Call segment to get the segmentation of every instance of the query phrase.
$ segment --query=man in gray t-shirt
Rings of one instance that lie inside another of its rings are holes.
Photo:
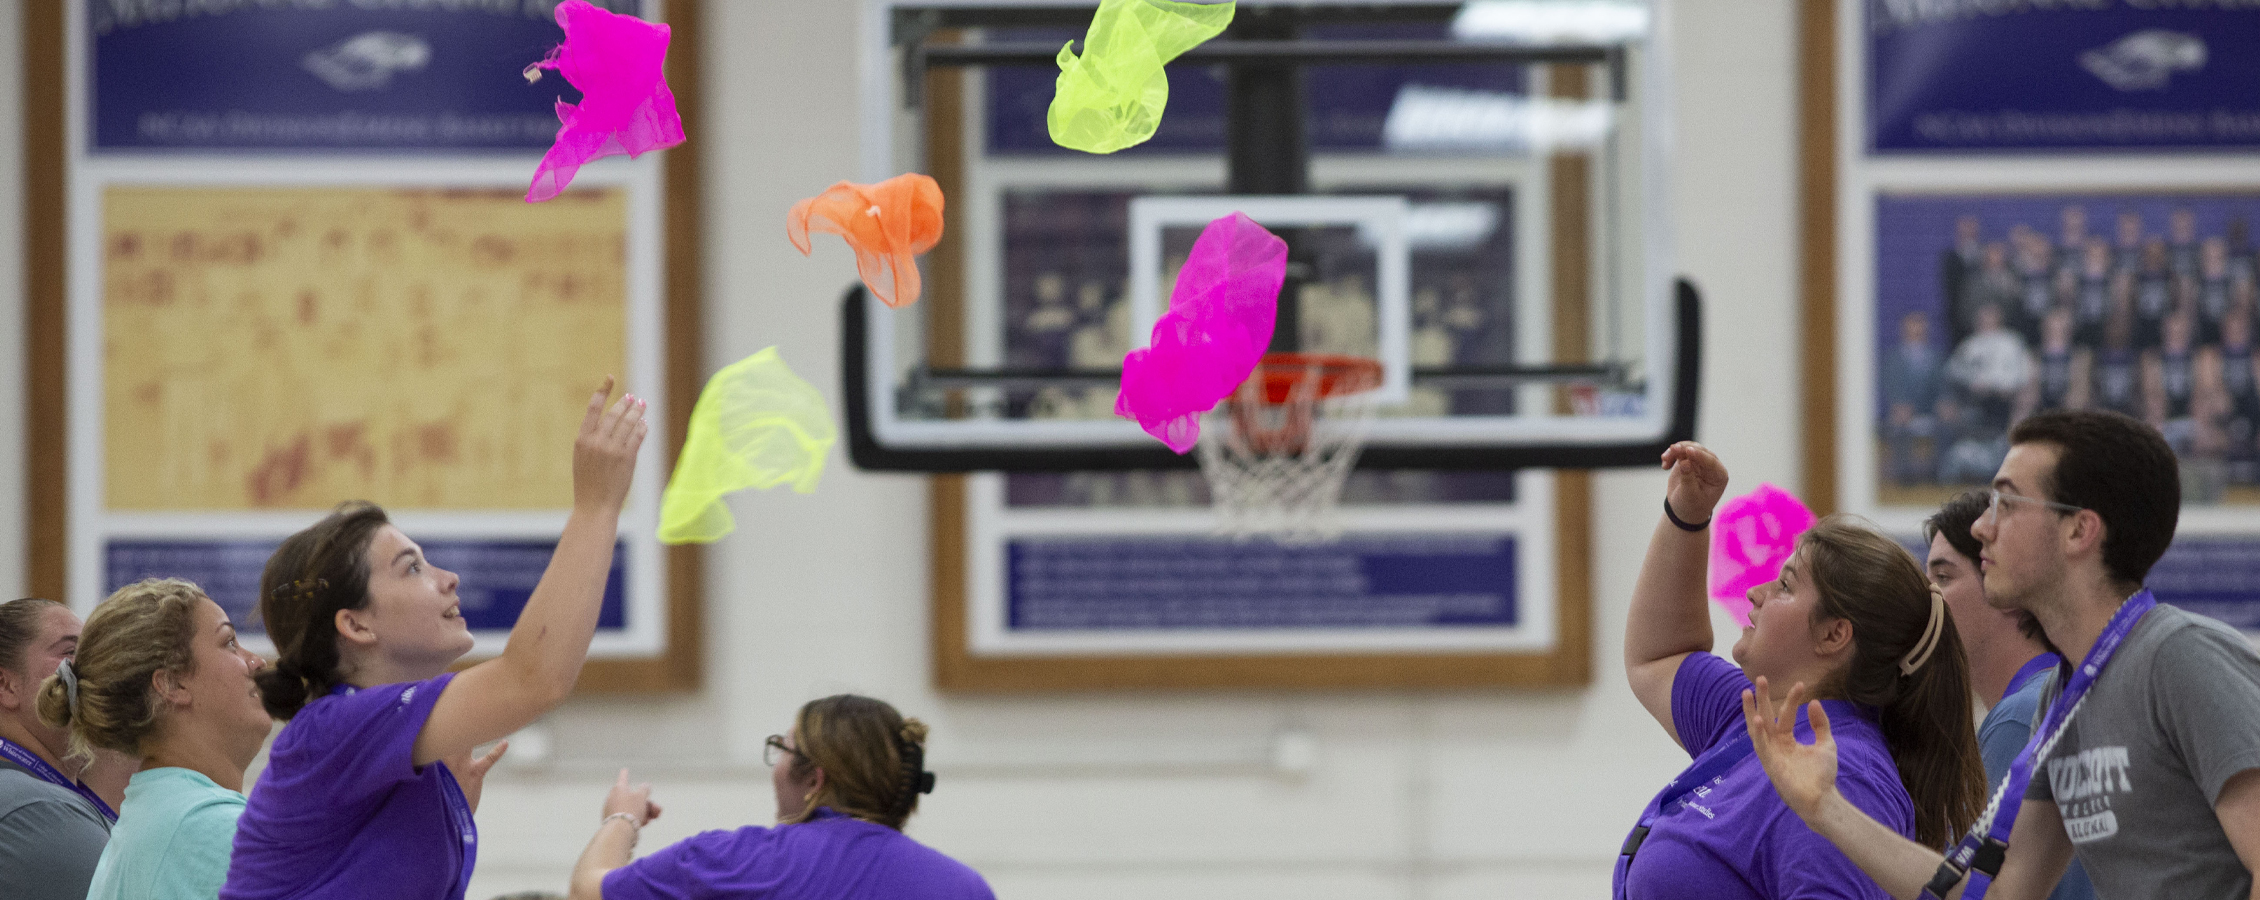
[[[6,885],[6,900],[85,900],[97,862],[109,836],[109,823],[82,797],[68,789],[47,782],[0,757],[0,885]]]
[[[2026,798],[2057,803],[2065,831],[2102,897],[2246,897],[2254,884],[2214,814],[2214,802],[2231,775],[2260,766],[2260,658],[2240,633],[2217,621],[2161,604],[2142,618],[2097,681],[2056,747],[2031,781]]]
[[[2121,617],[2173,540],[2183,491],[2174,450],[2152,426],[2114,412],[2055,410],[2027,417],[2010,430],[2010,450],[1993,480],[1989,506],[1971,530],[1980,543],[1984,597],[1993,608],[2028,613],[2064,658],[2092,666],[2091,652],[2114,646],[2068,727],[2021,791],[2010,791],[2016,816],[2005,846],[1988,839],[1945,861],[1937,850],[1905,839],[1854,806],[1835,788],[1835,748],[1815,719],[1815,744],[1802,744],[1794,734],[1795,711],[1773,706],[1771,685],[1761,679],[1744,705],[1756,755],[1785,803],[1894,897],[1958,894],[1972,870],[1996,873],[1988,898],[2040,900],[2076,856],[2103,898],[2156,897],[2244,900],[2253,896],[2253,870],[2260,869],[2260,660],[2238,632],[2161,603],[2132,622]]]

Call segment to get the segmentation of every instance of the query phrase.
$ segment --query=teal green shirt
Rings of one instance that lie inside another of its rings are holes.
[[[108,844],[104,848],[94,873],[87,900],[215,900],[226,878],[237,819],[246,805],[245,795],[220,787],[202,774],[185,768],[165,767],[140,771],[131,778]]]

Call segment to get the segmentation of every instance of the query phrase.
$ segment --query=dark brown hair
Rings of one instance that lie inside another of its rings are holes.
[[[1977,520],[1983,516],[1990,506],[1991,500],[1989,491],[1974,489],[1961,492],[1948,500],[1922,523],[1922,532],[1926,544],[1943,535],[1951,548],[1974,566],[1980,562],[1982,549],[1972,530]]]
[[[1830,515],[1800,537],[1797,551],[1817,595],[1812,612],[1814,625],[1833,619],[1847,620],[1853,629],[1853,658],[1828,692],[1879,710],[1883,736],[1915,811],[1916,840],[1927,847],[1942,848],[1962,834],[1981,812],[1987,786],[1975,733],[1968,664],[1950,615],[1938,610],[1941,631],[1925,662],[1911,674],[1902,674],[1900,664],[1922,639],[1934,615],[1930,585],[1917,561],[1899,543],[1850,517]]]
[[[2140,585],[2153,564],[2165,553],[2176,532],[2181,495],[2177,458],[2161,434],[2149,425],[2120,413],[2095,410],[2057,410],[2036,414],[2019,421],[2009,433],[2011,444],[2047,444],[2058,449],[2057,461],[2045,484],[2032,486],[2043,498],[2096,512],[2104,524],[2102,558],[2110,577],[2124,585]]]
[[[369,603],[367,550],[378,530],[390,522],[382,509],[374,504],[356,501],[339,505],[328,517],[284,540],[267,562],[262,575],[259,614],[279,653],[276,663],[255,675],[268,713],[278,719],[289,720],[309,702],[324,695],[342,680],[335,622],[338,611],[363,609]]]
[[[819,806],[898,830],[916,809],[920,792],[931,789],[923,768],[924,744],[928,729],[920,720],[902,717],[890,704],[872,698],[844,693],[808,702],[798,712],[795,723],[797,748],[792,771],[796,777],[807,778],[811,767],[825,770],[825,784],[791,822],[807,821]]]
[[[1926,544],[1938,537],[1945,537],[1950,547],[1968,561],[1975,571],[1980,564],[1982,547],[1973,534],[1974,524],[1990,509],[1991,497],[1988,490],[1974,489],[1965,491],[1951,498],[1923,522],[1922,531]],[[2038,641],[2049,653],[2058,653],[2056,647],[2047,639],[2037,620],[2029,611],[2017,610],[2015,616],[2020,633],[2028,639]]]
[[[78,683],[76,707],[62,678],[52,675],[45,679],[38,696],[38,713],[49,725],[68,729],[73,756],[95,747],[136,756],[144,755],[144,744],[154,731],[164,698],[154,689],[152,675],[162,669],[184,677],[193,673],[194,616],[206,595],[196,584],[180,579],[146,579],[119,589],[98,605],[86,621],[72,666]]]

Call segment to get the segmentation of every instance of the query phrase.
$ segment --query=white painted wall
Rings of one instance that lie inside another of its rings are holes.
[[[1604,895],[1616,846],[1640,806],[1685,760],[1631,698],[1617,664],[1628,595],[1664,483],[1653,471],[1605,473],[1596,487],[1596,679],[1588,690],[1533,692],[1197,693],[1005,698],[942,697],[928,686],[926,494],[922,477],[859,473],[838,456],[814,496],[772,491],[734,500],[740,529],[710,552],[707,690],[693,699],[575,701],[546,722],[550,761],[503,767],[490,777],[479,819],[484,840],[472,900],[523,889],[557,889],[591,831],[614,767],[631,764],[668,810],[643,836],[645,852],[697,831],[770,820],[774,809],[759,746],[806,699],[847,689],[879,696],[935,725],[930,762],[941,780],[910,833],[982,870],[1004,898],[1473,898]],[[1680,269],[1696,278],[1709,301],[1702,436],[1721,450],[1743,488],[1764,480],[1796,488],[1794,5],[1771,0],[1679,0],[1665,31],[1676,95],[1674,223]],[[858,143],[853,45],[861,4],[838,0],[734,0],[708,4],[707,106],[691,125],[707,156],[707,371],[774,343],[804,377],[837,395],[837,295],[854,276],[851,256],[834,241],[804,260],[782,238],[788,205],[855,171]],[[21,248],[0,240],[0,416],[21,418]],[[21,581],[22,484],[0,476],[0,592]],[[0,16],[0,115],[20,121],[18,5]],[[1270,764],[1274,737],[1291,730],[1316,739],[1318,763],[1306,774],[1281,773]],[[0,214],[20,218],[21,182],[0,177]],[[20,440],[2,440],[0,472],[21,472]],[[21,171],[19,141],[0,141],[0,171]]]
[[[709,690],[697,701],[576,703],[553,717],[557,761],[545,769],[501,772],[490,782],[480,824],[487,839],[472,897],[537,886],[555,889],[591,830],[610,768],[633,759],[670,809],[644,836],[645,850],[699,830],[766,820],[774,810],[758,747],[805,699],[845,689],[878,695],[935,725],[931,761],[941,781],[910,833],[982,870],[1003,897],[1224,898],[1602,896],[1616,848],[1637,809],[1685,760],[1629,695],[1617,660],[1628,594],[1663,489],[1660,474],[1622,471],[1598,479],[1596,682],[1580,691],[1301,694],[1249,692],[990,698],[942,697],[927,682],[925,487],[922,478],[859,473],[840,458],[813,497],[772,491],[735,500],[741,528],[712,551]],[[1674,217],[1680,268],[1697,280],[1710,304],[1703,435],[1722,450],[1741,484],[1795,484],[1794,6],[1766,0],[1677,2],[1667,32],[1677,103]],[[836,297],[853,275],[850,255],[834,242],[804,260],[779,235],[789,204],[852,172],[858,141],[852,46],[860,3],[757,2],[709,6],[708,105],[700,139],[709,155],[709,369],[773,343],[826,394],[837,394]],[[1293,729],[1316,738],[1319,762],[1306,776],[1277,772],[1269,763],[1274,736]]]

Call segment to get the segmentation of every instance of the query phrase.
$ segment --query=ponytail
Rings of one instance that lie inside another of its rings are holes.
[[[277,662],[254,676],[268,713],[285,721],[343,681],[335,622],[338,611],[364,609],[369,601],[367,550],[377,531],[390,522],[380,506],[359,501],[344,503],[321,521],[285,539],[266,564],[261,580],[260,615],[278,651]]]
[[[925,724],[914,718],[905,718],[897,734],[897,746],[902,777],[897,786],[897,803],[894,811],[898,824],[916,810],[919,795],[932,792],[934,784],[934,773],[925,770],[923,763],[923,746],[928,730]]]
[[[69,681],[65,679],[60,668],[57,674],[43,681],[36,695],[35,703],[38,717],[50,727],[70,729],[74,723],[76,708]]]
[[[1892,539],[1846,516],[1829,516],[1799,538],[1799,553],[1818,591],[1814,620],[1845,619],[1853,625],[1854,656],[1830,692],[1877,710],[1884,739],[1914,808],[1917,843],[1942,850],[1974,823],[1985,800],[1986,781],[1975,733],[1968,663],[1951,618],[1935,598],[1918,562]]]

